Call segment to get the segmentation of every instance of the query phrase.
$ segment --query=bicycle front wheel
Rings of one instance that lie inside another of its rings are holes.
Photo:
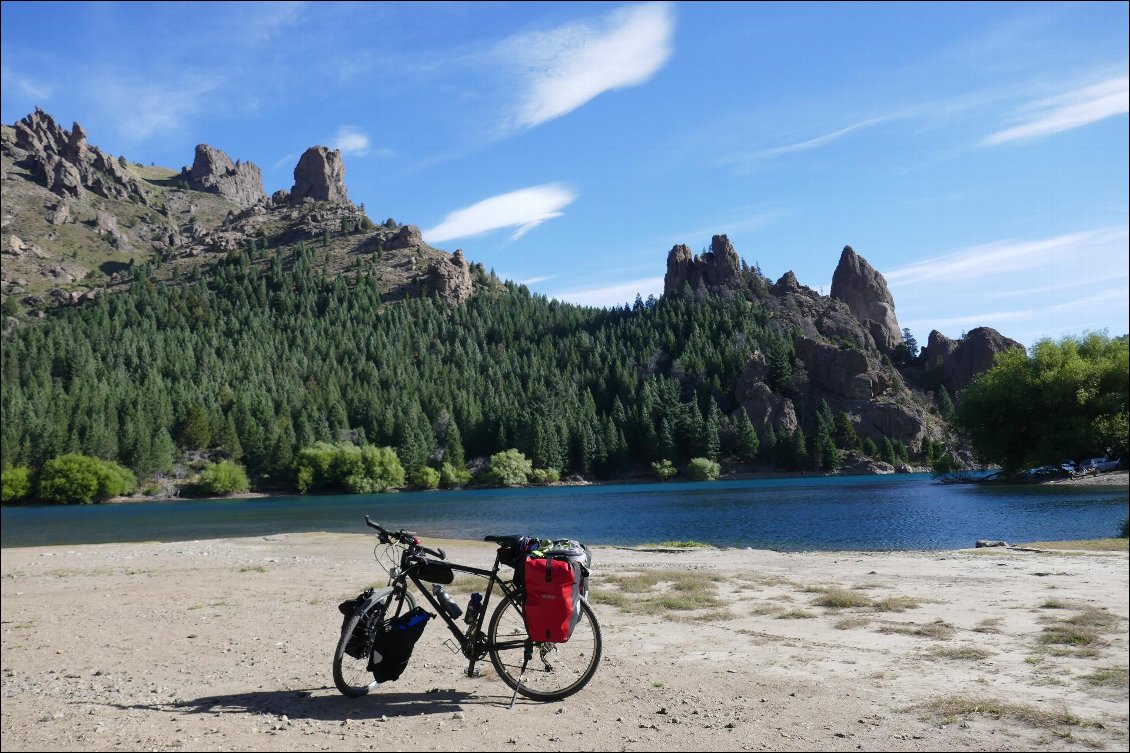
[[[539,701],[556,701],[561,700],[581,690],[595,674],[602,652],[602,637],[599,623],[587,602],[582,602],[581,616],[567,643],[539,643],[530,641],[521,609],[513,596],[508,596],[501,602],[492,615],[488,630],[488,653],[496,672],[506,684],[528,698]],[[531,649],[530,658],[523,671],[527,646]]]
[[[368,667],[374,639],[381,625],[396,613],[395,607],[401,597],[391,591],[383,597],[374,600],[365,611],[355,614],[346,622],[335,650],[333,662],[333,674],[335,685],[341,693],[349,697],[361,697],[372,691],[379,684]],[[402,591],[403,598],[407,603],[406,608],[402,608],[401,614],[415,608],[415,602],[410,593]]]

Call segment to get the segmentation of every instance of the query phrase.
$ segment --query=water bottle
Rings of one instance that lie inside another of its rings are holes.
[[[439,584],[433,584],[432,591],[438,601],[448,614],[453,618],[458,618],[462,613],[462,609],[446,592]]]
[[[482,597],[481,593],[476,592],[471,595],[466,611],[464,619],[468,625],[473,625],[477,619],[481,609]]]

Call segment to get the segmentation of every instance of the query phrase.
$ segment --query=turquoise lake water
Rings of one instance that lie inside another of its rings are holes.
[[[1115,536],[1128,509],[1128,487],[938,485],[924,475],[795,478],[687,483],[612,484],[596,486],[474,490],[95,505],[6,507],[0,510],[0,547],[158,540],[173,541],[311,531],[365,532],[364,514],[388,528],[407,528],[425,537],[479,539],[488,534],[525,534],[578,539],[590,544],[632,545],[670,540],[694,540],[721,546],[787,550],[933,550],[971,547],[977,539],[1001,539],[1014,542]]]

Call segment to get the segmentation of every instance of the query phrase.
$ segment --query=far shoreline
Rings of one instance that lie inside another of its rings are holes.
[[[473,490],[568,487],[573,486],[607,486],[660,483],[677,485],[683,483],[700,483],[694,479],[680,478],[663,481],[648,476],[605,480],[558,481],[545,484],[530,484],[523,486],[470,486],[429,490],[404,487],[391,488],[380,493],[412,493],[428,491],[453,492]],[[308,496],[293,489],[280,489],[269,491],[252,491],[223,496],[180,496],[134,495],[113,497],[90,504],[131,504],[157,502],[202,502],[243,499],[262,499],[274,497],[297,497]],[[1031,481],[1018,481],[999,479],[983,482],[995,485],[1034,486],[1125,486],[1130,488],[1130,470],[1119,470],[1087,476],[1044,479]],[[930,472],[926,469],[915,468],[909,471],[897,471],[893,473],[825,473],[810,471],[788,472],[737,472],[724,475],[714,481],[771,480],[801,478],[843,478],[917,475]],[[51,506],[59,504],[29,500],[17,503],[10,503],[4,506]],[[318,492],[318,496],[352,496],[347,491]],[[978,485],[982,481],[972,481]]]

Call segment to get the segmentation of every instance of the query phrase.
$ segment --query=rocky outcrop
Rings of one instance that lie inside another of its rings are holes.
[[[664,281],[664,295],[680,295],[688,284],[696,299],[700,300],[710,293],[730,298],[744,289],[741,260],[730,241],[726,235],[713,235],[710,250],[696,257],[685,244],[675,245],[668,254],[667,269]]]
[[[267,198],[263,185],[260,168],[250,162],[232,161],[227,154],[206,144],[198,144],[195,149],[194,161],[191,168],[186,167],[182,169],[181,177],[185,179],[190,187],[195,190],[218,194],[242,208],[253,206]]]
[[[400,227],[396,234],[384,242],[384,248],[391,250],[420,247],[424,244],[421,233],[417,225],[406,225]],[[461,250],[456,252],[461,254]]]
[[[294,170],[295,183],[289,193],[289,202],[298,204],[308,198],[316,201],[349,202],[344,181],[345,167],[340,150],[330,150],[322,145],[308,148],[301,157]]]
[[[464,257],[462,250],[457,250],[450,258],[440,259],[433,263],[429,269],[428,280],[431,290],[450,305],[455,306],[465,302],[473,294],[473,284],[470,272],[470,267]]]
[[[968,332],[961,340],[955,341],[936,331],[931,331],[927,345],[920,353],[919,360],[934,383],[944,386],[951,395],[955,395],[969,384],[976,375],[991,368],[997,354],[1013,348],[1025,348],[1022,344],[1004,336],[992,328],[982,327]]]
[[[56,195],[67,198],[81,199],[87,190],[109,199],[148,204],[147,194],[140,181],[134,177],[120,160],[109,157],[96,147],[86,144],[86,132],[75,122],[69,132],[60,127],[51,116],[38,109],[16,123],[14,144],[4,141],[4,147],[15,160],[25,163],[45,186]]]
[[[830,294],[832,298],[843,302],[868,332],[881,352],[891,354],[904,341],[896,318],[894,302],[883,276],[849,246],[845,246],[833,276]]]
[[[754,352],[748,357],[742,373],[735,386],[735,399],[746,411],[755,427],[763,435],[766,427],[772,426],[775,432],[794,432],[798,424],[796,411],[792,401],[788,398],[773,392],[766,382],[768,371],[766,359],[762,353]]]
[[[878,397],[891,386],[889,379],[867,356],[863,351],[855,348],[839,348],[803,336],[795,339],[794,346],[796,357],[803,361],[810,384],[823,391],[847,400],[865,401]]]

